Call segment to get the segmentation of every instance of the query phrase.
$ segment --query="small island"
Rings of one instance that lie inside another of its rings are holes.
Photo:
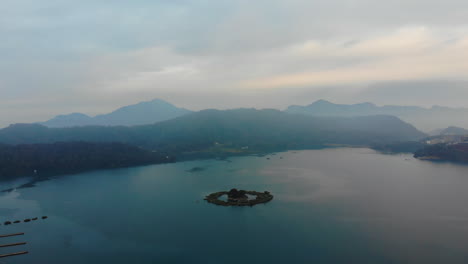
[[[212,193],[204,198],[209,202],[217,205],[226,206],[252,206],[263,203],[267,203],[273,199],[273,195],[268,191],[262,192],[232,189],[229,191],[223,191]],[[219,198],[224,195],[227,195],[227,201],[224,201]],[[248,195],[255,196],[255,199],[249,199]]]

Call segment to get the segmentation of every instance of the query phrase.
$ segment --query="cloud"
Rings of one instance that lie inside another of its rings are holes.
[[[331,69],[307,70],[307,67],[296,73],[280,74],[241,82],[242,87],[254,89],[305,86],[342,85],[347,84],[368,84],[374,82],[404,80],[437,79],[447,78],[452,79],[466,79],[466,73],[468,69],[468,35],[460,36],[460,39],[454,41],[450,39],[441,38],[427,28],[419,27],[415,28],[403,28],[389,34],[356,42],[350,45],[344,45],[334,42],[323,43],[316,41],[308,41],[304,44],[291,47],[291,56],[308,57],[311,61],[329,58],[333,58],[336,62]],[[340,63],[340,60],[344,62],[351,60],[355,59],[356,63]]]
[[[107,112],[117,107],[157,97],[169,100],[187,108],[198,109],[211,107],[230,108],[239,106],[282,107],[325,96],[330,99],[359,93],[376,83],[446,80],[455,82],[466,79],[468,36],[468,1],[410,0],[381,1],[369,0],[342,1],[334,0],[277,0],[239,1],[223,0],[158,0],[117,1],[91,0],[76,1],[66,0],[4,0],[0,8],[0,55],[0,126],[15,121],[38,121],[59,114],[78,111],[93,114]],[[415,97],[414,104],[424,104],[429,101],[418,101]],[[375,100],[384,100],[376,95]]]
[[[415,81],[398,81],[374,83],[354,94],[354,100],[360,100],[371,101],[380,104],[392,104],[410,105],[415,103],[416,101],[418,105],[429,107],[435,105],[449,105],[453,107],[466,107],[466,98],[468,98],[468,81],[440,80],[417,80]]]

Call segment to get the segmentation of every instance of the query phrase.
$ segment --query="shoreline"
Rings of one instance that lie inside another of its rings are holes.
[[[369,146],[355,146],[340,144],[324,144],[324,145],[307,148],[281,149],[268,151],[254,151],[246,153],[240,153],[225,152],[221,153],[207,152],[200,152],[196,153],[182,154],[180,158],[176,158],[176,160],[171,162],[154,163],[112,168],[106,168],[90,170],[76,171],[54,173],[50,173],[43,176],[20,176],[2,180],[0,178],[0,183],[13,183],[16,181],[23,179],[33,178],[18,186],[5,189],[0,191],[6,193],[11,192],[17,189],[31,188],[36,186],[36,183],[51,180],[55,178],[65,176],[104,170],[109,170],[130,168],[177,163],[202,160],[230,161],[229,158],[236,157],[264,157],[269,155],[273,155],[277,153],[288,152],[314,150],[347,148],[367,148],[373,150],[382,155],[389,155],[400,154],[398,153],[388,153],[377,150]],[[467,163],[445,160],[438,157],[434,157],[420,157],[415,159],[423,161],[427,161],[436,163],[445,162],[468,166]],[[401,153],[404,154],[413,154],[411,153]]]

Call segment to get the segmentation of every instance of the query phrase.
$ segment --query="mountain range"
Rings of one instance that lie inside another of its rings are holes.
[[[49,127],[39,124],[15,124],[0,130],[0,179],[10,179],[23,176],[31,176],[36,169],[43,175],[55,175],[79,172],[89,170],[168,162],[179,160],[206,158],[221,158],[234,155],[258,154],[267,152],[340,146],[386,146],[395,142],[417,141],[427,136],[411,125],[394,116],[382,115],[349,117],[329,116],[313,116],[289,113],[271,109],[258,110],[254,109],[236,109],[234,110],[207,110],[186,113],[168,120],[154,123],[155,119],[139,119],[133,122],[154,122],[146,125],[128,125],[131,120],[107,118],[107,125],[83,125],[88,123],[75,123],[84,118],[78,114],[70,115],[60,124],[69,127]],[[146,107],[153,110],[151,101],[115,111],[107,116],[117,115],[130,117]],[[128,124],[115,126],[108,120],[119,120],[118,124]]]
[[[99,142],[119,142],[157,151],[163,151],[176,155],[185,152],[202,151],[218,146],[222,146],[226,148],[237,149],[247,146],[252,150],[262,151],[267,150],[282,150],[320,146],[329,144],[368,145],[376,143],[386,143],[400,141],[416,140],[427,136],[410,125],[393,116],[335,117],[317,117],[287,113],[277,110],[235,109],[237,110],[206,110],[189,114],[169,120],[150,125],[134,126],[87,126],[67,128],[50,128],[37,124],[16,124],[0,130],[0,143],[11,144],[23,144],[46,143],[76,141]]]
[[[44,123],[26,124],[14,124],[0,130],[0,160],[5,166],[0,178],[29,175],[32,168],[41,168],[42,173],[53,175],[95,169],[131,166],[140,164],[157,163],[200,158],[221,158],[234,155],[262,154],[266,152],[341,146],[359,146],[370,147],[383,152],[414,152],[426,147],[423,139],[429,136],[402,119],[421,125],[420,121],[437,119],[437,115],[454,115],[459,122],[459,116],[467,109],[458,109],[435,107],[429,109],[409,106],[379,106],[369,103],[350,105],[335,104],[322,100],[307,106],[291,106],[284,111],[272,109],[248,109],[218,110],[212,109],[193,112],[158,99],[120,108],[110,113],[91,117],[80,113],[58,116]],[[438,135],[459,135],[468,134],[466,130],[460,127],[450,126],[448,128],[432,131]],[[79,157],[73,153],[81,153]],[[126,154],[120,155],[123,150]]]
[[[151,124],[171,119],[190,113],[191,111],[183,108],[179,108],[165,101],[158,99],[156,99],[151,101],[143,102],[136,104],[122,107],[110,113],[99,115],[93,117],[80,113],[75,113],[64,115],[59,115],[47,121],[39,123],[47,127],[55,128],[85,126],[129,126]]]
[[[437,134],[446,128],[455,126],[460,127],[468,127],[468,109],[462,108],[454,108],[435,106],[430,108],[426,108],[415,106],[399,106],[393,105],[377,106],[371,103],[347,104],[336,104],[323,100],[319,100],[309,105],[305,106],[291,105],[284,112],[295,114],[302,114],[314,116],[331,117],[348,117],[382,115],[391,115],[399,118],[432,135]],[[47,121],[39,123],[47,127],[54,128],[85,126],[128,126],[152,124],[172,119],[192,113],[192,111],[182,108],[177,107],[172,104],[160,99],[156,99],[151,101],[143,102],[136,104],[122,107],[110,113],[98,115],[93,117],[80,113],[75,113],[64,115],[59,115]]]
[[[468,109],[464,108],[453,108],[437,106],[426,108],[415,106],[397,106],[393,105],[377,106],[371,103],[347,104],[336,104],[323,100],[319,100],[309,105],[303,106],[294,105],[289,107],[284,111],[290,113],[311,115],[314,116],[355,116],[383,115],[392,115],[398,117],[404,121],[412,124],[419,129],[425,131],[430,131],[444,127],[457,126],[464,127],[468,127]]]

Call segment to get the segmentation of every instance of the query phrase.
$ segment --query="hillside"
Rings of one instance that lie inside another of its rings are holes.
[[[119,143],[98,143],[76,142],[59,142],[51,144],[33,144],[10,146],[12,145],[0,145],[0,180],[13,179],[11,178],[26,176],[32,176],[40,178],[62,174],[74,173],[98,169],[107,169],[159,163],[173,162],[174,159],[161,153],[156,153],[139,148]]]
[[[341,117],[318,117],[290,114],[275,110],[238,109],[225,111],[215,110],[207,110],[194,113],[170,120],[151,125],[128,127],[111,127],[97,126],[66,128],[48,128],[44,126],[23,124],[12,125],[0,131],[0,143],[15,144],[50,143],[62,141],[120,142],[155,150],[167,151],[174,153],[207,150],[215,146],[229,148],[239,148],[248,146],[251,151],[258,151],[279,149],[305,148],[330,144],[365,145],[398,141],[418,140],[426,135],[393,116],[374,116],[345,118]]]
[[[155,100],[122,107],[110,113],[99,115],[92,117],[79,113],[74,113],[66,115],[60,115],[39,124],[53,128],[87,126],[95,125],[104,126],[129,126],[151,124],[171,119],[190,113],[191,111],[183,108],[179,108],[165,101],[156,98]]]
[[[460,143],[458,144],[449,145],[445,144],[439,144],[427,146],[415,152],[414,157],[421,159],[431,160],[450,161],[455,162],[468,163],[468,143]]]

